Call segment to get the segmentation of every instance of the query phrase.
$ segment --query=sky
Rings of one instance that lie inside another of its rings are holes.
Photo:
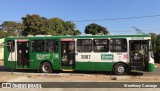
[[[104,27],[110,32],[114,34],[136,34],[136,30],[132,27],[135,27],[141,30],[143,31],[141,32],[147,33],[154,32],[152,33],[160,34],[160,16],[155,17],[139,18],[128,19],[112,20],[94,21],[82,21],[84,20],[91,20],[112,19],[123,18],[134,17],[145,16],[160,15],[160,0],[0,0],[0,24],[4,21],[14,21],[21,22],[22,20],[21,18],[26,16],[28,14],[37,14],[44,17],[49,18],[47,19],[57,17],[62,19],[65,21],[81,21],[83,22],[73,22],[77,25],[76,29],[80,30],[84,35],[84,30],[86,25],[93,23],[95,23]]]

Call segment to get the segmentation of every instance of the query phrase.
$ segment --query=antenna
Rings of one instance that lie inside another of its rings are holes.
[[[138,35],[139,34],[144,34],[141,29],[135,27],[131,27],[134,28]]]

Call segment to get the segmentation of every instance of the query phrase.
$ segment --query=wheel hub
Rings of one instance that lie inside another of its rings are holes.
[[[124,69],[121,65],[118,69],[118,72],[123,73],[124,71]]]
[[[49,68],[46,64],[45,66],[44,64],[43,69],[46,73],[47,72]]]

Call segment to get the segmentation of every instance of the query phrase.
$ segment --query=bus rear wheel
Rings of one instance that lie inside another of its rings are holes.
[[[125,64],[122,63],[118,63],[114,65],[113,72],[115,75],[123,75],[127,74],[127,68]]]
[[[52,71],[52,67],[50,63],[48,62],[43,62],[40,67],[41,72],[44,73],[51,73]]]

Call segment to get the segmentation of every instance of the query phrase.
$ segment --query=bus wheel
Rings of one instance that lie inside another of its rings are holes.
[[[52,67],[50,63],[48,62],[43,62],[40,67],[41,72],[46,73],[51,73],[52,71]]]
[[[115,75],[125,75],[127,72],[127,68],[125,64],[121,63],[118,63],[114,65],[113,72]]]

